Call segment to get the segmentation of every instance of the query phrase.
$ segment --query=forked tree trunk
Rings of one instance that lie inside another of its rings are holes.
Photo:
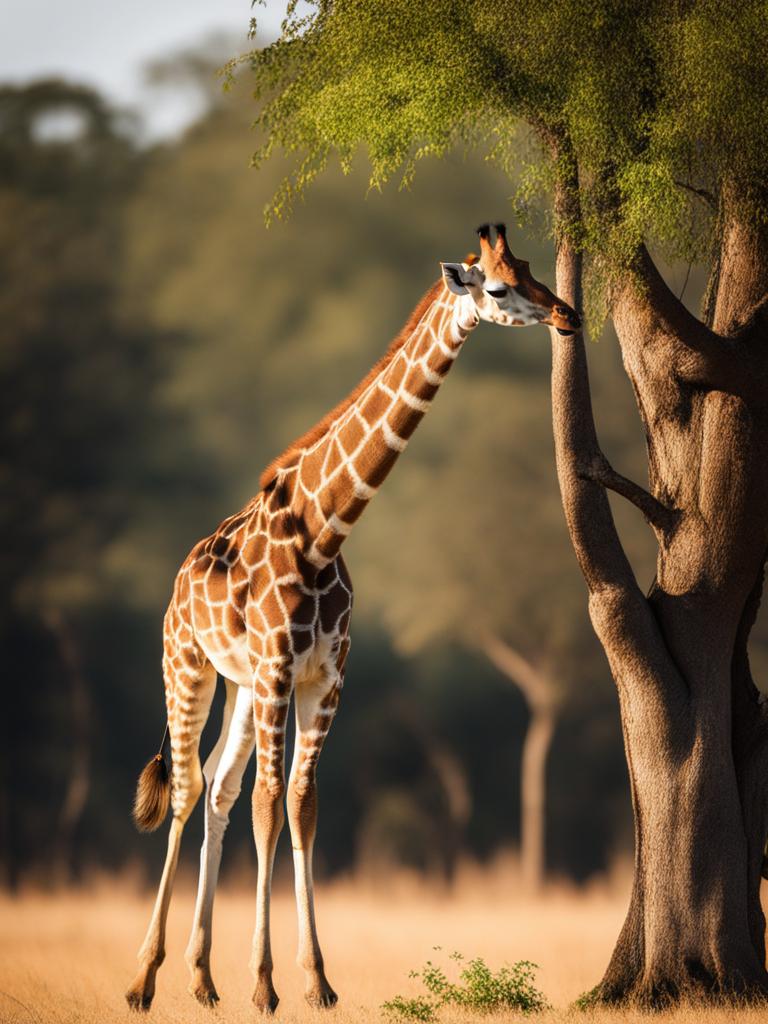
[[[582,337],[553,337],[553,416],[559,481],[571,539],[589,589],[590,617],[607,655],[618,690],[635,821],[635,878],[627,917],[605,976],[593,993],[595,1002],[659,1005],[680,999],[764,999],[768,995],[763,916],[759,900],[760,867],[767,825],[768,723],[749,671],[746,643],[759,605],[768,538],[768,408],[766,383],[768,260],[766,239],[740,220],[736,206],[725,210],[714,321],[709,327],[690,315],[668,290],[645,250],[638,254],[635,274],[614,294],[613,317],[647,437],[651,494],[615,473],[598,449]],[[648,597],[640,591],[617,535],[604,488],[621,493],[643,511],[658,540],[657,578]],[[558,238],[557,295],[579,308],[581,261],[565,237]],[[573,177],[556,194],[556,213],[562,224],[579,216]]]
[[[495,635],[486,635],[482,641],[482,650],[497,668],[519,688],[526,702],[530,716],[523,743],[521,763],[521,871],[524,887],[531,893],[541,891],[546,878],[546,773],[548,758],[557,718],[557,705],[555,688],[547,674],[533,665],[519,653]]]

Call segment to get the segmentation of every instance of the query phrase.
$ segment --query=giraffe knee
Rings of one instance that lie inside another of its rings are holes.
[[[211,788],[210,795],[210,803],[213,813],[220,818],[228,819],[230,811],[241,791],[241,783],[233,784],[225,780],[215,781]]]
[[[286,790],[285,782],[282,776],[275,774],[266,774],[259,772],[257,775],[254,791],[254,801],[257,800],[269,803],[280,801],[284,798]]]
[[[184,822],[189,818],[203,790],[203,777],[199,761],[198,759],[195,764],[182,772],[174,767],[172,781],[172,805],[174,816]]]
[[[292,779],[288,796],[288,808],[294,848],[299,849],[307,849],[315,838],[317,819],[317,787],[314,773],[307,775],[300,775]]]

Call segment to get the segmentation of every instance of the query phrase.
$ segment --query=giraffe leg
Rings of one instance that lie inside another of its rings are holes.
[[[186,960],[191,972],[190,992],[204,1005],[214,1006],[219,998],[212,980],[210,969],[213,906],[224,836],[229,820],[229,813],[240,792],[242,777],[255,742],[253,720],[252,695],[250,689],[227,682],[227,698],[220,737],[203,770],[207,788],[205,812],[205,833],[201,853],[199,885],[192,930],[186,953]]]
[[[164,868],[146,937],[138,954],[140,968],[125,997],[131,1009],[148,1010],[154,996],[156,974],[165,957],[165,928],[184,826],[194,808],[203,786],[198,750],[200,738],[215,691],[216,674],[211,664],[205,662],[201,668],[183,673],[173,670],[167,658],[164,665],[167,690],[174,698],[173,711],[169,715],[172,755],[172,819]]]
[[[338,704],[341,686],[341,675],[334,673],[330,678],[324,675],[314,681],[297,684],[295,696],[296,712],[296,741],[289,783],[287,804],[293,851],[299,935],[297,962],[306,972],[305,999],[313,1007],[332,1007],[337,1001],[337,996],[327,980],[316,929],[313,895],[312,860],[317,818],[316,768],[324,740],[331,726]]]
[[[273,964],[270,937],[270,899],[272,874],[276,844],[284,823],[283,801],[285,793],[284,762],[286,722],[292,684],[290,668],[283,666],[258,672],[254,687],[254,713],[257,741],[257,774],[252,798],[253,828],[258,864],[256,923],[252,950],[251,967],[256,983],[252,1001],[261,1012],[274,1013],[279,1001],[272,982]]]

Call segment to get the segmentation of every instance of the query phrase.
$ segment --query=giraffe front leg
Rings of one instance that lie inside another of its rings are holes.
[[[293,850],[299,936],[297,963],[304,969],[306,976],[305,998],[310,1005],[319,1008],[333,1007],[337,1001],[337,995],[326,978],[323,958],[317,935],[314,907],[312,865],[313,850],[317,820],[317,797],[316,768],[324,740],[331,726],[338,704],[341,686],[341,676],[335,672],[330,678],[324,676],[315,681],[298,685],[296,689],[296,739],[288,792],[288,811]]]
[[[252,798],[253,828],[258,864],[256,921],[251,964],[256,983],[253,998],[254,1005],[263,1013],[274,1013],[279,1001],[272,980],[273,963],[270,938],[270,901],[272,874],[277,841],[284,822],[283,802],[285,794],[284,761],[286,722],[292,682],[289,670],[278,671],[274,669],[269,674],[258,674],[254,688],[254,713],[257,749],[257,774]]]
[[[205,833],[201,853],[199,886],[193,925],[185,958],[191,973],[190,992],[202,1005],[213,1006],[220,1000],[211,975],[210,958],[212,938],[212,914],[222,850],[223,839],[229,820],[229,813],[240,791],[243,773],[254,746],[252,702],[250,688],[236,686],[227,681],[227,698],[221,735],[204,768],[207,790],[205,813]]]

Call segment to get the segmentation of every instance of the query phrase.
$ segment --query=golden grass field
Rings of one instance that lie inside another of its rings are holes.
[[[317,887],[318,918],[328,974],[341,999],[333,1011],[313,1011],[302,1002],[303,975],[294,963],[296,930],[292,893],[285,885],[276,888],[273,906],[273,942],[276,988],[281,998],[275,1021],[339,1024],[370,1024],[382,1020],[381,1003],[396,994],[415,994],[419,989],[407,974],[430,958],[446,957],[453,950],[485,958],[492,968],[524,958],[540,964],[537,982],[555,1008],[532,1018],[542,1024],[586,1019],[593,1023],[649,1020],[641,1014],[599,1012],[586,1015],[568,1007],[572,1000],[599,980],[621,925],[628,895],[627,875],[582,891],[555,886],[536,899],[522,898],[509,872],[466,870],[450,894],[404,878],[377,885],[359,882]],[[125,883],[102,880],[88,888],[52,896],[36,891],[0,898],[0,1024],[106,1024],[136,1021],[123,1002],[151,907],[152,895]],[[166,962],[159,974],[157,995],[146,1024],[242,1024],[259,1019],[250,1004],[251,980],[247,967],[254,913],[254,893],[243,885],[223,887],[216,901],[212,972],[222,1001],[213,1012],[197,1005],[186,992],[187,974],[183,959],[195,893],[191,879],[180,879],[171,907]],[[661,1016],[675,1022],[766,1021],[766,1012],[704,1011],[694,1008]],[[445,1009],[442,1018],[445,1022],[477,1020],[477,1016]],[[516,1019],[510,1013],[485,1019]]]

